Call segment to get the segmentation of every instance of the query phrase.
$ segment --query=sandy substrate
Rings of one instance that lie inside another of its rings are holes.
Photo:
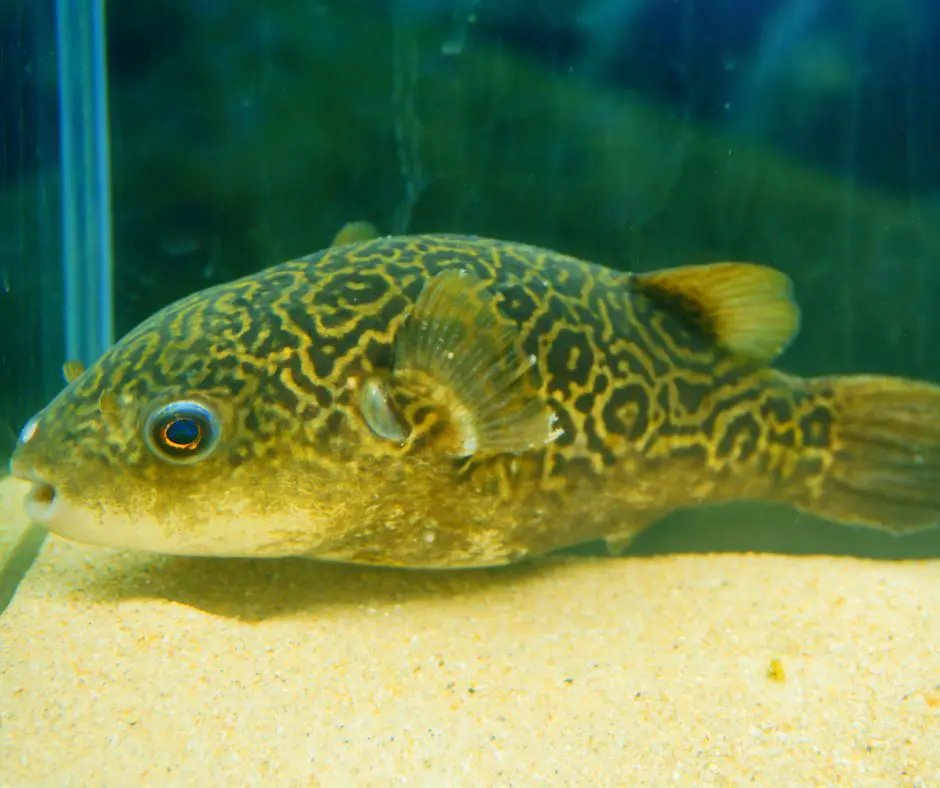
[[[865,560],[741,555],[555,561],[507,570],[443,575],[361,570],[299,561],[223,561],[158,558],[76,546],[51,537],[0,622],[0,786],[35,786],[588,785],[940,785],[940,562],[879,563]]]

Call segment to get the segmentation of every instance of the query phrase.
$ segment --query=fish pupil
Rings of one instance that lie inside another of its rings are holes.
[[[186,417],[175,417],[163,428],[163,438],[167,445],[177,450],[195,450],[202,441],[202,428],[196,420]]]
[[[212,452],[220,436],[220,424],[217,416],[209,407],[197,402],[183,400],[167,404],[153,412],[147,420],[143,431],[143,435],[150,449],[160,458],[171,463],[187,463],[202,459]]]

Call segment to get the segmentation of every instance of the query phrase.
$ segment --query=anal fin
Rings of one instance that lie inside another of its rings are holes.
[[[624,554],[632,544],[637,534],[636,529],[632,529],[608,535],[604,539],[608,552],[612,556],[619,556]]]

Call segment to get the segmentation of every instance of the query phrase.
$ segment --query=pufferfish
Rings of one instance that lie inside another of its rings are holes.
[[[305,556],[341,562],[419,568],[481,567],[505,564],[587,541],[602,540],[619,553],[639,531],[675,509],[743,499],[778,501],[833,520],[900,533],[940,521],[940,388],[925,382],[878,376],[795,377],[770,367],[798,331],[799,313],[787,275],[750,262],[695,265],[646,273],[621,272],[531,245],[449,234],[377,237],[365,224],[353,223],[326,250],[187,296],[142,322],[86,370],[69,369],[70,384],[25,426],[11,462],[12,474],[33,483],[26,511],[51,531],[79,542],[172,554],[212,556]]]

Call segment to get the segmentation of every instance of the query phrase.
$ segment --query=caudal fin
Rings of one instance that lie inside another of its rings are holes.
[[[819,486],[812,490],[811,500],[802,502],[807,510],[832,519],[880,528],[898,533],[916,530],[940,523],[940,386],[898,378],[871,376],[845,376],[815,380],[810,383],[831,406],[833,418],[829,459],[831,463]]]

